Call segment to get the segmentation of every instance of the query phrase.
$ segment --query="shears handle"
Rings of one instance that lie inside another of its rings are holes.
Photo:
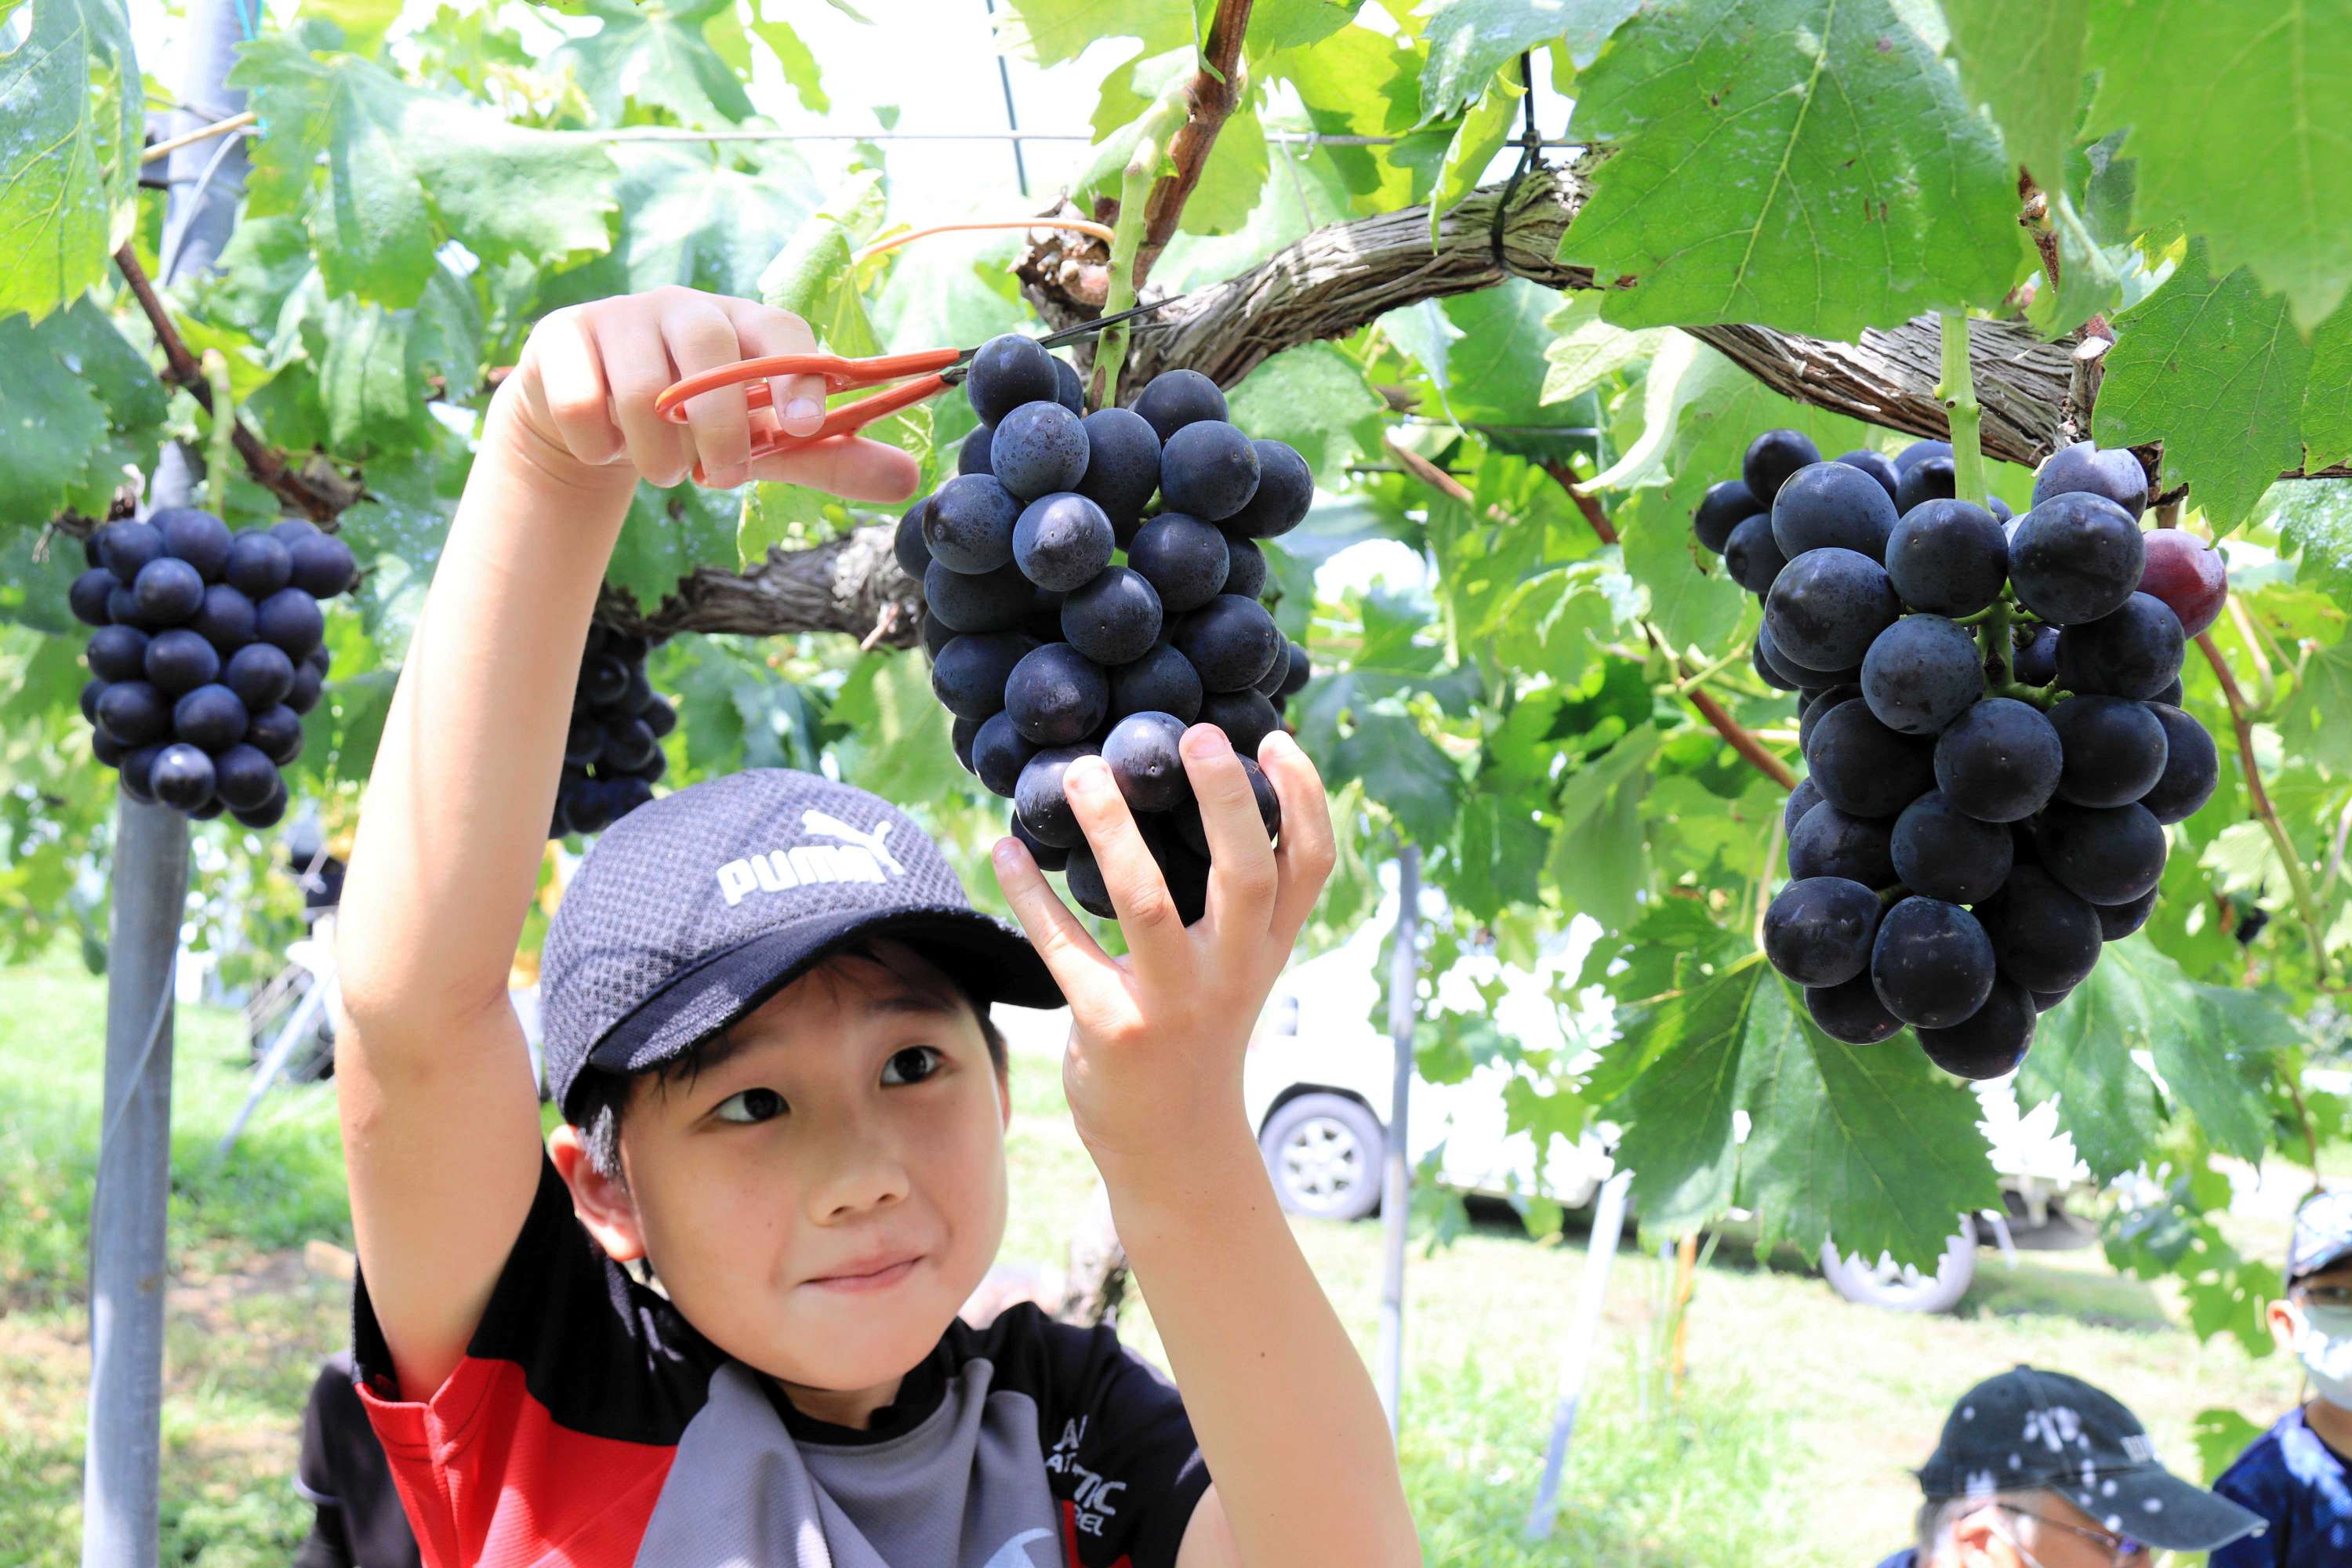
[[[750,455],[754,459],[848,437],[878,419],[939,394],[949,385],[940,374],[963,357],[959,350],[949,348],[855,359],[827,354],[785,354],[734,362],[674,383],[656,397],[656,412],[674,424],[687,422],[686,404],[694,397],[724,386],[744,384],[747,406],[754,410],[773,405],[772,377],[814,376],[824,380],[828,395],[912,377],[873,395],[832,407],[815,433],[791,436],[778,429],[754,433]]]

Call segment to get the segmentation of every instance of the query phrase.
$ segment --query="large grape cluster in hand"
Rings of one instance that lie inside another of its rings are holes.
[[[1129,407],[1086,412],[1077,374],[1030,339],[1009,333],[986,343],[971,360],[966,391],[981,424],[963,442],[957,474],[906,512],[895,538],[898,563],[922,584],[934,692],[951,714],[956,755],[992,791],[1014,802],[1012,826],[1045,869],[1064,871],[1072,898],[1096,915],[1113,915],[1102,877],[1063,793],[1063,774],[1078,757],[1099,753],[1108,763],[1187,922],[1205,906],[1209,848],[1176,746],[1190,723],[1216,724],[1242,756],[1269,834],[1279,830],[1276,795],[1254,759],[1261,740],[1283,722],[1277,707],[1309,678],[1306,650],[1282,637],[1263,602],[1268,566],[1258,542],[1287,532],[1307,514],[1314,486],[1305,459],[1283,442],[1250,438],[1231,424],[1223,393],[1203,374],[1181,369],[1156,375]]]
[[[658,742],[677,726],[676,709],[651,687],[644,666],[652,644],[646,638],[621,634],[592,622],[576,686],[550,837],[596,833],[653,798],[652,785],[665,774],[667,759]]]
[[[72,613],[93,628],[85,655],[93,676],[81,693],[81,709],[94,728],[92,753],[119,772],[122,789],[133,797],[205,821],[227,812],[247,827],[268,828],[282,819],[289,797],[280,773],[303,748],[300,715],[316,704],[330,666],[320,602],[349,591],[356,575],[354,557],[344,542],[302,520],[234,533],[215,516],[192,508],[172,508],[142,521],[120,521],[95,531],[85,545],[88,568],[68,589]]]
[[[1809,773],[1786,806],[1790,881],[1766,912],[1764,951],[1779,972],[1802,986],[1812,1019],[1837,1040],[1867,1045],[1910,1026],[1934,1063],[1964,1078],[1993,1077],[2014,1068],[2029,1049],[2037,1018],[2090,974],[2104,945],[2138,929],[2152,913],[2168,851],[2167,826],[2197,812],[2217,787],[2219,758],[2208,731],[2180,707],[2183,649],[2221,614],[2228,587],[2220,554],[2186,531],[2141,529],[2147,478],[2132,454],[2079,443],[2054,453],[2037,472],[2031,510],[2016,519],[1955,496],[1948,445],[1922,441],[1890,461],[1867,452],[1824,463],[1801,434],[1776,429],[1749,446],[1741,479],[1714,486],[1694,519],[1697,535],[1764,604],[1753,663],[1768,682],[1801,695],[1800,737]]]

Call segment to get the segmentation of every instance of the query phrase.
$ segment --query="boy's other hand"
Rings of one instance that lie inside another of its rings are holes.
[[[910,495],[919,476],[913,457],[879,442],[848,437],[754,460],[750,454],[755,437],[777,431],[805,437],[824,420],[825,389],[820,377],[777,377],[772,408],[751,411],[742,384],[714,389],[688,402],[686,424],[670,423],[654,411],[657,394],[677,380],[742,359],[815,352],[814,336],[797,315],[751,301],[675,286],[561,309],[540,320],[497,398],[527,457],[553,476],[591,489],[644,479],[662,488],[681,483],[699,462],[705,484],[725,489],[756,479],[798,482],[852,499],[891,502]]]
[[[1097,756],[1074,763],[1066,775],[1066,792],[1099,865],[1130,952],[1123,959],[1109,958],[1047,883],[1026,847],[1009,837],[995,846],[993,866],[1015,914],[1062,986],[1075,1020],[1063,1078],[1077,1131],[1108,1179],[1182,1161],[1205,1149],[1224,1147],[1234,1131],[1248,1140],[1241,1088],[1244,1051],[1273,983],[1285,964],[1333,866],[1334,840],[1325,792],[1314,764],[1286,732],[1267,736],[1256,759],[1279,795],[1281,845],[1269,843],[1249,780],[1222,731],[1194,724],[1180,746],[1210,843],[1212,867],[1204,917],[1187,928],[1107,764]]]

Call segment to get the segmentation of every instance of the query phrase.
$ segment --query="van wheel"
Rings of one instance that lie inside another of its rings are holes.
[[[1328,1219],[1356,1220],[1371,1214],[1379,1205],[1386,1136],[1379,1121],[1360,1102],[1335,1093],[1307,1093],[1286,1102],[1269,1118],[1260,1135],[1261,1148],[1282,1205],[1291,1213]]]

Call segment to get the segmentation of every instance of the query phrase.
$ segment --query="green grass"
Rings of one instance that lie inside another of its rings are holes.
[[[1551,1539],[1531,1546],[1519,1540],[1543,1459],[1558,1364],[1588,1258],[1582,1237],[1532,1242],[1507,1214],[1480,1209],[1467,1235],[1433,1257],[1416,1247],[1407,1272],[1407,1384],[1401,1458],[1431,1563],[1472,1568],[1838,1568],[1875,1560],[1903,1541],[1917,1495],[1906,1468],[1925,1459],[1950,1403],[1975,1380],[2023,1360],[2075,1372],[2113,1391],[2139,1412],[2177,1468],[2196,1469],[2189,1422],[2200,1407],[2224,1405],[2264,1424],[2294,1395],[2294,1370],[2277,1357],[2252,1361],[2227,1339],[2198,1343],[2168,1289],[2116,1277],[2095,1251],[2022,1253],[2013,1270],[1990,1251],[1959,1312],[1924,1319],[1848,1307],[1793,1258],[1758,1259],[1727,1241],[1700,1275],[1688,1318],[1686,1379],[1670,1394],[1654,1352],[1664,1279],[1660,1260],[1628,1246],[1614,1260],[1604,1322]],[[182,1014],[174,1080],[173,1281],[166,1371],[164,1562],[217,1568],[284,1563],[308,1522],[288,1483],[301,1405],[318,1360],[348,1334],[348,1290],[301,1268],[305,1240],[350,1245],[331,1088],[317,1085],[274,1095],[226,1165],[210,1151],[245,1089],[245,1048],[233,1016],[198,1008]],[[100,1078],[103,986],[66,964],[0,972],[0,1089],[10,1107],[0,1145],[0,1559],[47,1568],[77,1563],[86,1342],[81,1272]],[[1093,1171],[1069,1124],[1055,1056],[1019,1050],[1013,1058],[1013,1196],[1003,1258],[1057,1261],[1089,1194]],[[1299,1242],[1368,1360],[1377,1343],[1380,1228],[1298,1222]],[[1162,1360],[1147,1302],[1131,1300],[1121,1331],[1145,1355]],[[2284,1226],[2236,1230],[2237,1243],[2276,1248]]]

